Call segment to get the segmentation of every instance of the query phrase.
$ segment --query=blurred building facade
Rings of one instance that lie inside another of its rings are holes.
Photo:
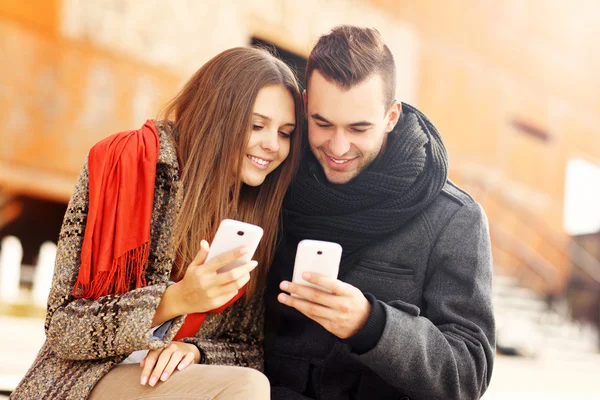
[[[30,0],[0,0],[0,133],[0,232],[8,227],[26,232],[37,228],[22,222],[32,198],[65,206],[77,174],[90,146],[111,133],[140,126],[146,119],[155,117],[164,103],[175,94],[185,80],[207,60],[226,48],[267,41],[300,60],[306,57],[319,36],[338,24],[347,23],[378,28],[394,54],[398,68],[398,99],[416,105],[429,116],[441,132],[451,155],[451,178],[466,187],[481,202],[489,215],[497,273],[516,276],[523,284],[542,294],[563,293],[574,268],[595,283],[600,283],[597,260],[580,254],[580,247],[564,230],[567,162],[575,157],[600,166],[600,63],[600,26],[592,22],[600,12],[600,2],[581,0],[575,8],[563,1],[480,1],[306,0],[208,1],[108,0]],[[597,192],[600,182],[589,182],[591,197]],[[56,221],[48,234],[57,234]]]

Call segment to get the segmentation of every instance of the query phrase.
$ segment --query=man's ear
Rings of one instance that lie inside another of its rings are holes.
[[[395,127],[401,115],[402,111],[402,104],[396,100],[395,99],[392,105],[391,105],[389,110],[388,113],[388,123],[387,123],[385,132],[388,133],[392,131]]]
[[[307,114],[308,110],[307,109],[307,94],[306,89],[305,89],[302,94],[304,107],[305,114]]]

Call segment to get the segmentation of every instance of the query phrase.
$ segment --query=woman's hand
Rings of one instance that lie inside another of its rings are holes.
[[[219,269],[238,259],[247,253],[248,249],[240,248],[218,256],[206,264],[205,261],[210,247],[204,239],[201,243],[201,248],[197,255],[188,268],[182,280],[173,285],[177,291],[177,295],[183,314],[206,312],[224,305],[235,296],[238,292],[250,279],[250,273],[257,265],[257,261],[252,261],[229,271],[222,273],[216,273]]]
[[[156,350],[151,350],[146,357],[139,365],[143,368],[140,383],[144,386],[148,381],[150,386],[155,386],[159,379],[164,382],[171,376],[175,369],[182,370],[193,363],[198,363],[200,359],[200,353],[198,349],[195,345],[182,342],[173,342],[164,348]]]
[[[183,279],[167,288],[162,297],[152,321],[152,326],[157,326],[171,319],[181,315],[206,312],[222,306],[232,299],[238,292],[250,279],[250,273],[257,265],[257,261],[252,261],[241,266],[224,273],[216,273],[219,269],[238,259],[246,253],[248,249],[240,248],[221,255],[205,264],[209,249],[208,244],[204,239],[201,243],[201,249],[187,269]]]

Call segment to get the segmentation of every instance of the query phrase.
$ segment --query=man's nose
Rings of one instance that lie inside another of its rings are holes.
[[[349,141],[348,141],[344,132],[340,129],[341,130],[336,131],[330,142],[329,150],[332,156],[338,157],[342,157],[349,151],[351,146]]]

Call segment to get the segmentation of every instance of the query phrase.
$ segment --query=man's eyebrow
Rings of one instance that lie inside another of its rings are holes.
[[[375,125],[371,122],[367,121],[362,120],[364,121],[359,121],[351,124],[348,126],[353,127],[363,127],[367,128]],[[320,121],[326,124],[333,125],[332,123],[318,113],[316,113],[311,115],[312,118],[316,120]]]
[[[320,121],[327,124],[332,125],[333,125],[332,123],[322,116],[320,114],[316,113],[311,115],[312,118]]]
[[[370,122],[366,121],[358,121],[360,122],[356,122],[349,125],[351,127],[372,127],[374,124]]]

